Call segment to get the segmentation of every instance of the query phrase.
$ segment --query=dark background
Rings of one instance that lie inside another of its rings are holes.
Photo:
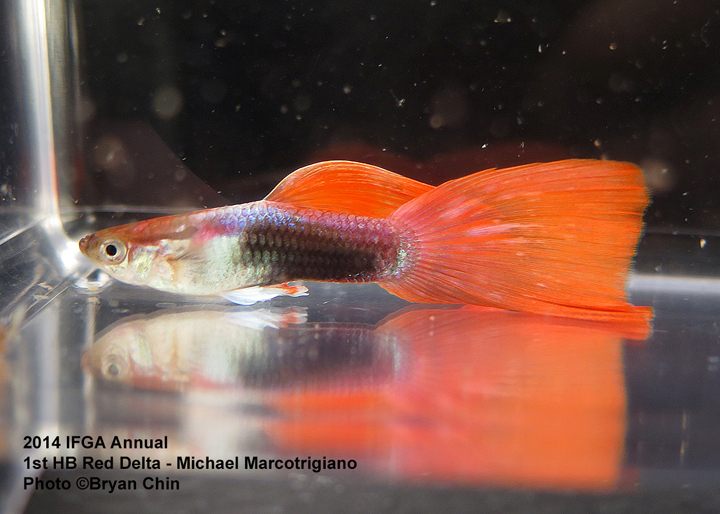
[[[720,228],[718,173],[720,162],[720,2],[699,0],[497,1],[428,0],[398,1],[161,1],[156,2],[84,0],[81,4],[83,118],[85,122],[85,183],[78,194],[86,204],[137,200],[137,178],[125,181],[126,196],[113,196],[107,177],[120,150],[142,161],[144,152],[123,147],[121,132],[152,129],[187,167],[232,202],[260,199],[286,173],[308,162],[331,158],[360,159],[433,184],[488,167],[573,157],[611,158],[641,164],[655,199],[645,218],[651,228],[694,231]]]

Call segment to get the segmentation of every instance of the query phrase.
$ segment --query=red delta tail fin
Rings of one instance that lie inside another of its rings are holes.
[[[283,179],[264,200],[281,202],[303,207],[381,218],[387,217],[404,204],[428,191],[434,187],[372,165],[349,161],[326,161],[300,168]]]
[[[640,168],[628,163],[590,160],[568,160],[496,170],[491,169],[445,183],[401,207],[389,218],[408,231],[412,240],[407,264],[397,275],[381,284],[385,289],[409,301],[436,303],[468,303],[548,315],[626,323],[648,324],[652,316],[652,308],[633,306],[626,302],[624,290],[627,275],[642,228],[642,214],[648,202]]]

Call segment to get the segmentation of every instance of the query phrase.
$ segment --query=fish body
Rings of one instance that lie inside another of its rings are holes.
[[[136,285],[144,285],[170,292],[200,295],[207,295],[254,286],[266,286],[294,280],[307,280],[341,282],[375,282],[392,276],[404,267],[407,259],[408,235],[388,220],[305,208],[270,201],[259,201],[246,204],[217,208],[130,224],[120,228],[101,231],[82,240],[80,246],[85,254],[104,254],[109,244],[115,248],[109,258],[118,260],[117,264],[107,263],[103,267],[117,279]]]
[[[200,295],[221,295],[241,304],[282,294],[303,295],[303,287],[286,285],[287,281],[376,282],[392,293],[413,302],[475,304],[542,314],[648,324],[653,312],[649,308],[632,306],[625,301],[624,285],[642,227],[642,214],[648,201],[640,169],[631,164],[608,161],[571,160],[484,171],[433,187],[366,164],[341,161],[320,163],[303,168],[288,176],[262,201],[139,222],[103,230],[82,239],[79,248],[97,265],[121,281],[177,293]]]

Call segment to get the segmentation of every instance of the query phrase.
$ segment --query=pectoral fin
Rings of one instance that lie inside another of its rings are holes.
[[[244,305],[251,305],[258,302],[269,300],[278,296],[287,296],[296,297],[308,295],[307,288],[301,285],[290,285],[286,283],[267,286],[255,286],[224,292],[219,295],[235,304]]]
[[[272,328],[277,329],[285,327],[291,324],[301,324],[306,322],[307,318],[307,314],[304,309],[296,308],[290,308],[277,312],[273,310],[258,308],[259,309],[236,311],[231,311],[226,314],[226,320],[238,326],[256,330],[261,330],[265,328]]]

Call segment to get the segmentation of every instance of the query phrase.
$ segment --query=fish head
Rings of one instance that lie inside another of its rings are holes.
[[[108,335],[98,340],[82,357],[82,368],[87,372],[106,381],[130,384],[132,380],[131,357],[129,343],[133,341],[127,331],[119,337],[117,332]]]
[[[82,357],[82,367],[85,372],[105,382],[122,384],[128,386],[153,390],[178,391],[184,388],[189,379],[182,359],[178,360],[178,342],[172,326],[168,326],[162,319],[158,322],[144,315],[139,315],[123,319],[102,331],[93,344]]]
[[[98,267],[117,279],[127,282],[132,282],[129,271],[130,255],[128,242],[117,236],[110,230],[103,230],[90,235],[86,236],[79,241],[79,247],[82,253]]]
[[[79,242],[80,251],[99,268],[120,281],[134,285],[146,285],[160,290],[177,292],[177,272],[180,262],[188,256],[193,236],[196,230],[187,228],[183,216],[169,216],[105,229],[82,238]]]

